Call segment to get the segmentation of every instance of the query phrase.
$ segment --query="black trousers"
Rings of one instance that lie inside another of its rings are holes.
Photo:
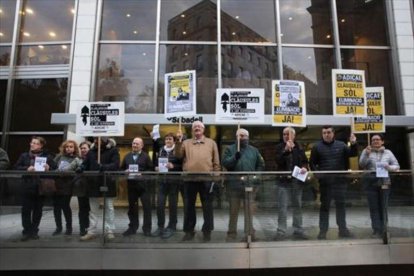
[[[42,216],[42,212],[44,197],[34,193],[24,193],[22,199],[22,208],[21,212],[23,229],[22,233],[25,235],[33,235],[38,233],[41,220]]]
[[[129,224],[129,228],[132,228],[134,230],[138,230],[139,226],[139,220],[138,199],[140,198],[142,204],[144,216],[143,222],[143,226],[142,228],[144,232],[151,232],[152,218],[151,211],[152,213],[151,204],[151,193],[148,189],[144,183],[128,181],[128,202],[129,204],[128,215],[130,223]]]
[[[66,229],[72,229],[72,211],[70,207],[70,205],[71,195],[54,195],[53,197],[54,215],[56,226],[57,228],[61,229],[62,227],[62,211],[63,213],[65,218],[66,224]]]
[[[202,228],[202,232],[211,232],[214,228],[213,205],[213,198],[214,196],[211,181],[199,181],[189,182],[189,181],[184,183],[184,203],[185,207],[184,220],[184,232],[193,232],[196,224],[196,211],[195,206],[197,195],[199,192],[202,205],[204,222]]]
[[[89,226],[89,214],[90,210],[89,197],[85,196],[81,196],[83,197],[78,197],[79,213],[78,212],[80,231],[82,233],[86,233],[86,230]]]
[[[345,209],[347,186],[347,181],[338,177],[327,177],[320,180],[320,191],[321,195],[320,202],[321,200],[320,215],[319,226],[321,232],[326,233],[329,227],[329,215],[330,205],[333,198],[335,200],[336,214],[336,221],[340,231],[347,229],[346,222],[346,213]]]

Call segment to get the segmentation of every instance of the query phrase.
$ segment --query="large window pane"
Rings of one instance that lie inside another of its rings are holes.
[[[40,45],[26,46],[22,46],[18,47],[17,65],[39,65],[62,64],[69,64],[70,58],[70,45]]]
[[[11,43],[13,38],[13,30],[15,15],[16,1],[0,1],[0,43]]]
[[[372,0],[368,1],[364,0],[354,0],[352,1],[337,1],[338,21],[339,27],[340,43],[348,45],[389,45],[388,40],[386,24],[386,16],[384,4],[384,0]]]
[[[221,0],[221,20],[222,24],[221,37],[223,41],[233,41],[256,42],[275,42],[275,5],[273,0]]]
[[[5,103],[7,87],[7,80],[0,80],[0,131],[2,131],[3,123],[5,108]]]
[[[52,113],[64,113],[65,109],[67,92],[67,85],[68,79],[64,78],[57,79],[31,79],[15,80],[13,101],[12,106],[11,131],[58,131],[63,130],[63,126],[50,124],[51,116]]]
[[[222,46],[222,72],[223,88],[265,88],[265,112],[270,115],[271,112],[271,79],[278,79],[277,52],[277,47],[246,46],[236,46]]]
[[[307,101],[307,114],[332,114],[332,106],[331,71],[334,67],[334,49],[300,48],[287,48],[283,48],[283,61],[284,79],[297,80],[305,82],[305,88]]]
[[[174,40],[197,41],[217,41],[217,11],[216,0],[207,1],[195,0],[161,0],[161,40]]]
[[[157,1],[149,0],[143,0],[139,1],[133,0],[122,1],[116,0],[105,0],[103,7],[101,38],[103,40],[155,40],[156,28],[156,9]]]
[[[9,66],[10,63],[11,47],[5,46],[7,47],[0,47],[0,66]]]
[[[285,43],[316,44],[332,44],[333,39],[331,17],[329,0],[280,0],[281,31],[282,33],[282,42]]]
[[[154,113],[154,69],[155,49],[155,45],[100,45],[99,63],[98,68],[99,68],[97,84],[96,100],[101,101],[125,101],[125,109],[127,113]]]
[[[74,8],[75,0],[26,0],[23,4],[23,10],[21,14],[21,19],[20,42],[58,41],[67,41],[71,40],[74,15],[75,11]]]
[[[342,67],[348,69],[356,69],[365,71],[366,83],[367,87],[383,86],[385,95],[385,106],[386,114],[391,115],[401,115],[402,113],[398,111],[397,104],[397,97],[398,91],[396,91],[393,84],[395,82],[392,78],[393,74],[391,70],[391,59],[389,50],[365,50],[343,49],[341,52],[343,62]]]
[[[215,97],[217,86],[217,46],[185,45],[167,45],[160,48],[159,93],[163,98],[164,94],[164,74],[167,73],[188,70],[196,70],[196,75],[197,97],[196,101],[197,113],[215,113]]]

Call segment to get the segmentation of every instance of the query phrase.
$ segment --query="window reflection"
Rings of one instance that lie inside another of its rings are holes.
[[[12,42],[14,21],[15,15],[16,1],[0,1],[0,43],[10,43]]]
[[[275,42],[275,5],[273,0],[221,0],[221,19],[222,25],[221,36],[223,41],[233,41],[256,42]]]
[[[11,47],[0,47],[0,66],[8,66],[10,63]]]
[[[340,51],[343,61],[342,67],[348,69],[353,69],[364,70],[365,72],[366,83],[367,87],[384,86],[385,102],[385,110],[387,115],[400,115],[403,114],[397,110],[397,100],[395,95],[398,93],[393,86],[394,81],[391,79],[393,74],[390,70],[391,67],[390,60],[391,62],[390,51],[378,50],[358,50],[349,49]]]
[[[21,21],[20,37],[19,41],[22,42],[58,41],[67,41],[71,40],[72,30],[73,26],[74,10],[75,0],[24,0],[22,11],[20,11]]]
[[[114,0],[105,0],[103,6],[101,37],[102,40],[155,40],[156,14],[156,9],[157,1],[149,0],[143,0],[139,1],[133,0],[124,1]]]
[[[217,63],[216,59],[217,55],[217,47],[215,46],[185,45],[162,45],[160,49],[159,92],[163,103],[164,91],[164,73],[177,72],[187,70],[196,70],[197,100],[196,98],[197,113],[206,113],[210,114],[215,113],[215,97],[217,86]],[[162,110],[157,112],[164,112]]]
[[[17,65],[40,65],[63,64],[69,64],[70,58],[70,45],[40,45],[26,46],[22,46],[18,47]]]
[[[260,87],[265,89],[265,112],[270,115],[271,111],[271,79],[278,79],[277,52],[277,47],[244,46],[222,46],[222,70],[223,88],[255,88]],[[256,60],[256,62],[249,61],[249,56],[251,56],[252,60]]]
[[[330,0],[280,0],[281,31],[282,33],[282,42],[287,43],[314,44],[331,44],[333,43],[330,7]]]
[[[50,124],[51,116],[52,113],[64,113],[65,109],[67,92],[67,87],[68,79],[64,78],[60,78],[56,79],[31,79],[15,80],[12,106],[11,131],[63,131],[63,126]]]
[[[196,41],[213,41],[217,40],[217,9],[216,0],[161,0],[161,32],[160,36],[161,40],[173,40]]]
[[[332,106],[331,71],[334,67],[334,53],[332,49],[292,48],[287,47],[283,49],[283,59],[284,79],[299,80],[305,83],[307,110],[307,114],[332,114]]]
[[[0,80],[0,132],[2,131],[4,114],[5,110],[5,105],[7,86],[7,80]]]
[[[101,45],[100,49],[98,78],[97,83],[96,100],[101,101],[125,101],[125,111],[128,113],[154,113],[154,69],[155,49],[155,45]]]
[[[350,45],[388,45],[386,22],[386,15],[384,5],[384,0],[358,1],[337,1],[338,20],[340,41],[341,44]]]

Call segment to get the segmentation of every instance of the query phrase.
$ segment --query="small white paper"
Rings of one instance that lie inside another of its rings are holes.
[[[159,130],[160,126],[158,123],[157,125],[155,125],[153,126],[152,135],[153,140],[155,140],[161,137],[160,134]]]
[[[59,164],[58,170],[61,171],[67,171],[69,169],[70,163],[66,161],[61,161]]]
[[[137,164],[130,164],[128,168],[128,171],[132,173],[140,172],[139,171],[139,165]]]
[[[384,167],[388,164],[385,162],[377,162],[376,165],[376,177],[381,178],[388,178],[389,176],[388,170]]]
[[[35,157],[35,160],[34,165],[35,171],[45,171],[45,165],[47,161],[47,158],[45,157]]]
[[[301,170],[302,169],[297,166],[295,166],[293,171],[292,174],[293,177],[303,182],[305,182],[307,178],[308,174],[308,172],[306,172],[303,174],[300,173]]]
[[[168,168],[167,166],[168,162],[168,158],[159,158],[158,160],[158,164],[159,172],[168,172]]]

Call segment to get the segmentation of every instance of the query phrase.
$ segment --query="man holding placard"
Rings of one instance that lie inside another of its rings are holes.
[[[310,165],[312,170],[325,171],[343,171],[348,169],[348,161],[349,157],[357,156],[358,152],[355,135],[351,133],[350,138],[351,146],[349,147],[343,142],[335,139],[335,132],[332,126],[328,125],[322,127],[322,140],[316,143],[312,149],[310,159]],[[348,229],[346,225],[345,202],[345,198],[348,184],[345,177],[332,174],[323,174],[318,177],[319,179],[321,197],[320,218],[319,222],[320,232],[317,239],[324,240],[326,236],[329,226],[329,212],[331,200],[334,199],[336,207],[336,219],[339,229],[338,237],[343,238],[350,238],[354,236]]]

